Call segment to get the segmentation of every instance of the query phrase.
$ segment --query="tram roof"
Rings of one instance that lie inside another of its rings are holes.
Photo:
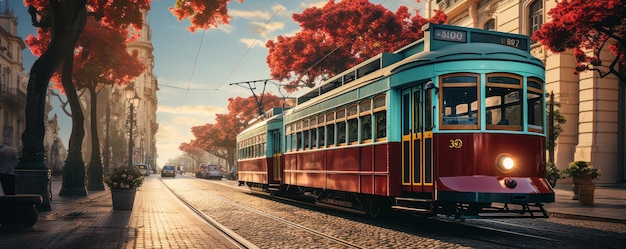
[[[323,82],[297,98],[297,105],[301,104],[335,89],[348,84],[352,85],[378,78],[413,67],[423,65],[450,61],[465,60],[496,60],[524,62],[543,67],[543,63],[529,53],[530,47],[530,40],[528,36],[516,34],[461,27],[438,24],[426,24],[421,28],[425,31],[423,38],[393,52],[394,53],[385,52],[375,56],[347,70],[342,72]],[[400,62],[400,66],[393,66]]]
[[[268,124],[276,122],[281,122],[283,118],[283,111],[278,108],[274,108],[269,111],[264,115],[250,122],[252,124],[239,133],[238,138],[246,138],[251,136],[255,134],[264,133],[266,132],[258,129]],[[252,132],[254,134],[249,134]]]

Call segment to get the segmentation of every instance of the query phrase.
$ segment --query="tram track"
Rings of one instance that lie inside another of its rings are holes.
[[[396,214],[401,214],[400,222],[389,219],[379,220],[380,222],[387,223],[402,229],[409,229],[417,231],[432,232],[453,236],[459,238],[463,238],[497,246],[505,246],[509,248],[528,248],[528,246],[522,243],[511,243],[511,241],[533,241],[540,245],[546,243],[559,244],[566,245],[568,241],[527,233],[519,232],[474,224],[463,221],[450,220],[446,218],[438,217],[431,217],[427,218],[411,216],[410,214],[397,210]],[[252,192],[252,194],[271,200],[275,200],[294,205],[305,206],[312,208],[321,208],[341,212],[345,212],[345,210],[326,207],[321,207],[312,203],[295,199],[263,193]],[[406,217],[410,217],[431,223],[436,222],[435,226],[430,226],[426,229],[421,226],[412,226],[413,222],[407,222]],[[241,188],[224,183],[212,182],[213,183],[241,190]],[[498,236],[484,236],[487,233]],[[512,225],[508,223],[501,222],[502,225]],[[509,239],[501,239],[504,237]]]
[[[599,248],[615,248],[609,242],[599,241],[592,238],[615,239],[616,231],[604,236],[603,231],[592,228],[553,223],[543,219],[532,220],[528,219],[468,219],[464,221],[454,220],[442,216],[432,217],[415,217],[406,212],[394,211],[391,218],[374,219],[364,216],[318,206],[313,203],[252,191],[245,187],[237,186],[237,182],[225,181],[198,181],[193,183],[193,187],[198,189],[197,193],[179,193],[197,203],[199,199],[216,207],[197,208],[202,212],[221,222],[261,247],[286,248],[302,247],[327,248],[373,248],[378,247],[399,248],[428,243],[440,244],[447,247],[492,248]],[[324,235],[340,239],[354,245],[348,245],[332,240]],[[233,211],[231,215],[227,216],[216,214]],[[311,229],[313,232],[302,230],[299,226]],[[398,235],[403,236],[401,242],[397,239]],[[236,216],[247,216],[243,220]],[[257,233],[268,233],[268,235],[257,235]],[[179,192],[184,188],[175,187]],[[189,188],[189,183],[182,183]],[[207,183],[216,187],[208,187]],[[319,220],[313,222],[311,218]]]
[[[258,249],[260,248],[247,240],[236,233],[208,216],[201,211],[193,205],[174,192],[168,185],[164,183],[162,179],[159,178],[159,182],[167,189],[169,194],[173,195],[180,203],[193,213],[200,219],[219,232],[236,246],[243,249]]]
[[[265,218],[271,221],[272,226],[278,226],[282,225],[293,228],[323,239],[333,243],[332,248],[353,248],[364,249],[369,247],[360,245],[323,232],[306,226],[296,222],[291,221],[249,206],[219,195],[210,193],[204,192],[205,195],[209,195],[214,198],[235,208],[241,209],[254,215],[257,215]],[[184,198],[173,193],[182,202],[192,211],[202,218],[204,220],[210,221],[212,223],[220,224],[221,229],[230,230],[208,216],[201,210],[186,200]],[[231,188],[233,188],[245,193],[249,194],[249,191],[245,191],[240,187],[235,186],[218,181],[206,181],[212,184],[216,184]],[[253,248],[251,247],[242,247],[245,248]],[[174,191],[170,189],[170,191]]]

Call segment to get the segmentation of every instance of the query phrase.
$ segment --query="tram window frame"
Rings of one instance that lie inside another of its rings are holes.
[[[351,104],[347,109],[347,134],[346,133],[347,139],[347,143],[351,145],[354,144],[358,144],[359,140],[359,131],[358,110],[358,105],[356,104]]]
[[[360,143],[371,143],[372,141],[372,102],[374,102],[370,99],[360,101],[359,106],[359,121],[360,133],[361,133],[359,137]]]
[[[296,128],[296,122],[292,123],[292,127],[291,142],[291,151],[296,151],[297,145],[297,138],[296,136],[297,132],[295,128]]]
[[[542,115],[545,104],[544,90],[545,83],[541,79],[534,77],[528,77],[527,80],[527,95],[526,100],[528,108],[527,113],[527,123],[529,131],[539,133],[543,133],[545,128],[544,120]],[[539,101],[532,101],[531,96],[532,94],[536,94]],[[531,123],[532,120],[539,121],[539,125],[535,122],[536,123]],[[536,107],[539,107],[539,110],[536,110]],[[533,110],[531,113],[531,106]]]
[[[309,119],[310,129],[310,149],[316,149],[317,147],[317,117],[313,117]]]
[[[330,111],[330,112],[326,114],[326,140],[327,138],[326,146],[330,148],[330,147],[334,147],[336,145],[335,136],[336,138],[335,131],[335,111]]]
[[[346,113],[346,108],[341,108],[336,111],[335,128],[336,126],[336,145],[339,146],[345,146],[346,144],[347,138],[347,134]]]
[[[310,149],[310,129],[306,129],[308,130],[303,130],[303,150],[307,150]]]
[[[485,75],[485,102],[486,128],[492,130],[508,130],[519,131],[523,130],[524,115],[523,94],[523,77],[520,75],[509,73],[491,73]],[[499,103],[492,106],[488,105],[489,99],[496,96],[500,98],[498,102]],[[499,111],[500,117],[497,121],[493,120],[493,115],[491,110]],[[507,96],[513,96],[517,95],[517,101],[507,102]],[[504,92],[507,94],[499,95],[490,95],[490,92]],[[514,109],[517,109],[517,115],[510,116],[512,114],[516,114]]]
[[[291,142],[290,138],[291,134],[291,126],[292,125],[289,124],[285,125],[285,151],[290,151],[291,149]]]
[[[325,114],[320,114],[318,117],[318,148],[325,148],[326,144],[325,139],[325,118]]]
[[[373,115],[373,120],[372,125],[374,125],[373,132],[373,139],[377,142],[382,142],[387,140],[387,110],[386,95],[382,94],[377,96],[373,100],[373,107],[372,111]]]
[[[481,97],[479,88],[481,79],[480,74],[470,73],[455,73],[451,74],[443,75],[439,77],[441,88],[440,93],[439,106],[441,107],[438,115],[439,117],[440,129],[445,130],[457,129],[462,130],[478,130],[480,126],[481,111],[480,99]],[[465,103],[458,104],[455,106],[456,110],[446,106],[446,98],[449,94],[449,90],[464,90],[465,95],[470,91],[475,91],[475,98],[468,103],[468,101],[462,101]],[[463,114],[457,114],[458,108],[465,104],[467,111]],[[450,110],[450,114],[446,113]],[[464,114],[468,117],[463,117]]]

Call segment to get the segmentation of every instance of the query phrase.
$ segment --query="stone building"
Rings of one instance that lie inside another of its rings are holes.
[[[561,104],[560,111],[567,119],[562,132],[557,141],[555,152],[555,163],[560,170],[566,168],[569,162],[577,160],[590,162],[590,164],[602,170],[602,176],[597,182],[604,183],[614,183],[626,180],[626,120],[624,112],[626,108],[624,100],[626,96],[625,82],[620,82],[613,76],[601,78],[597,72],[584,72],[578,75],[572,74],[576,64],[571,50],[556,55],[538,43],[533,43],[531,47],[532,53],[544,62],[546,69],[546,91],[555,93],[555,101]],[[557,4],[552,0],[428,0],[425,4],[425,17],[431,17],[435,10],[442,10],[448,17],[447,24],[451,25],[478,28],[518,34],[530,35],[544,23],[550,21],[547,12]],[[606,50],[602,58],[606,60],[612,60],[613,56]]]
[[[22,52],[27,47],[22,38],[17,35],[18,20],[11,9],[7,6],[0,6],[0,124],[2,128],[2,132],[0,138],[0,143],[18,148],[22,147],[21,135],[25,127],[25,111],[28,76],[24,71]],[[46,149],[46,163],[55,175],[62,170],[63,162],[67,155],[64,145],[58,135],[59,127],[56,115],[53,118],[45,120],[45,126],[46,132],[44,138],[44,145]],[[48,97],[46,100],[46,118],[52,109]],[[28,23],[21,25],[30,25]]]
[[[136,124],[133,129],[136,133],[133,137],[133,145],[134,151],[131,156],[133,163],[144,163],[156,167],[156,134],[158,126],[156,117],[158,84],[153,72],[154,60],[150,26],[146,19],[148,12],[143,14],[143,27],[139,31],[140,35],[137,40],[128,45],[129,54],[137,53],[145,68],[144,72],[126,87],[113,86],[100,92],[98,96],[99,109],[98,114],[101,125],[99,131],[100,141],[106,141],[108,135],[109,148],[107,152],[105,143],[103,143],[103,157],[110,156],[111,165],[116,166],[124,164],[129,157],[127,151],[120,148],[122,144],[125,149],[128,145],[128,128],[127,124],[129,111],[129,102],[124,93],[125,88],[133,88],[140,99],[139,104],[135,109],[135,115],[134,119]],[[106,159],[104,159],[106,168]]]
[[[17,36],[17,19],[9,8],[0,9],[0,111],[0,124],[2,128],[0,143],[7,145],[21,148],[21,134],[25,126],[25,108],[26,100],[27,78],[24,74],[24,70],[21,52],[26,46],[22,38]]]

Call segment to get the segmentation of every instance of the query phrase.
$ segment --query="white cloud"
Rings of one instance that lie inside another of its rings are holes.
[[[188,105],[176,106],[158,105],[157,113],[167,113],[180,114],[209,115],[213,115],[216,113],[220,113],[224,111],[223,107],[207,106],[190,106]]]
[[[229,9],[228,14],[234,18],[235,17],[239,17],[247,19],[258,19],[269,20],[272,15],[272,14],[266,11],[246,11],[234,9]]]
[[[316,7],[321,8],[329,2],[326,0],[319,0],[321,1],[306,3],[301,3],[300,6],[304,9],[310,8],[312,7]]]
[[[259,22],[253,21],[250,23],[251,27],[251,32],[260,35],[260,37],[267,37],[272,33],[278,30],[280,30],[284,28],[285,24],[282,22]]]
[[[243,38],[239,40],[240,42],[245,44],[246,46],[250,48],[253,47],[265,47],[265,41],[261,41],[257,39],[247,38]]]

